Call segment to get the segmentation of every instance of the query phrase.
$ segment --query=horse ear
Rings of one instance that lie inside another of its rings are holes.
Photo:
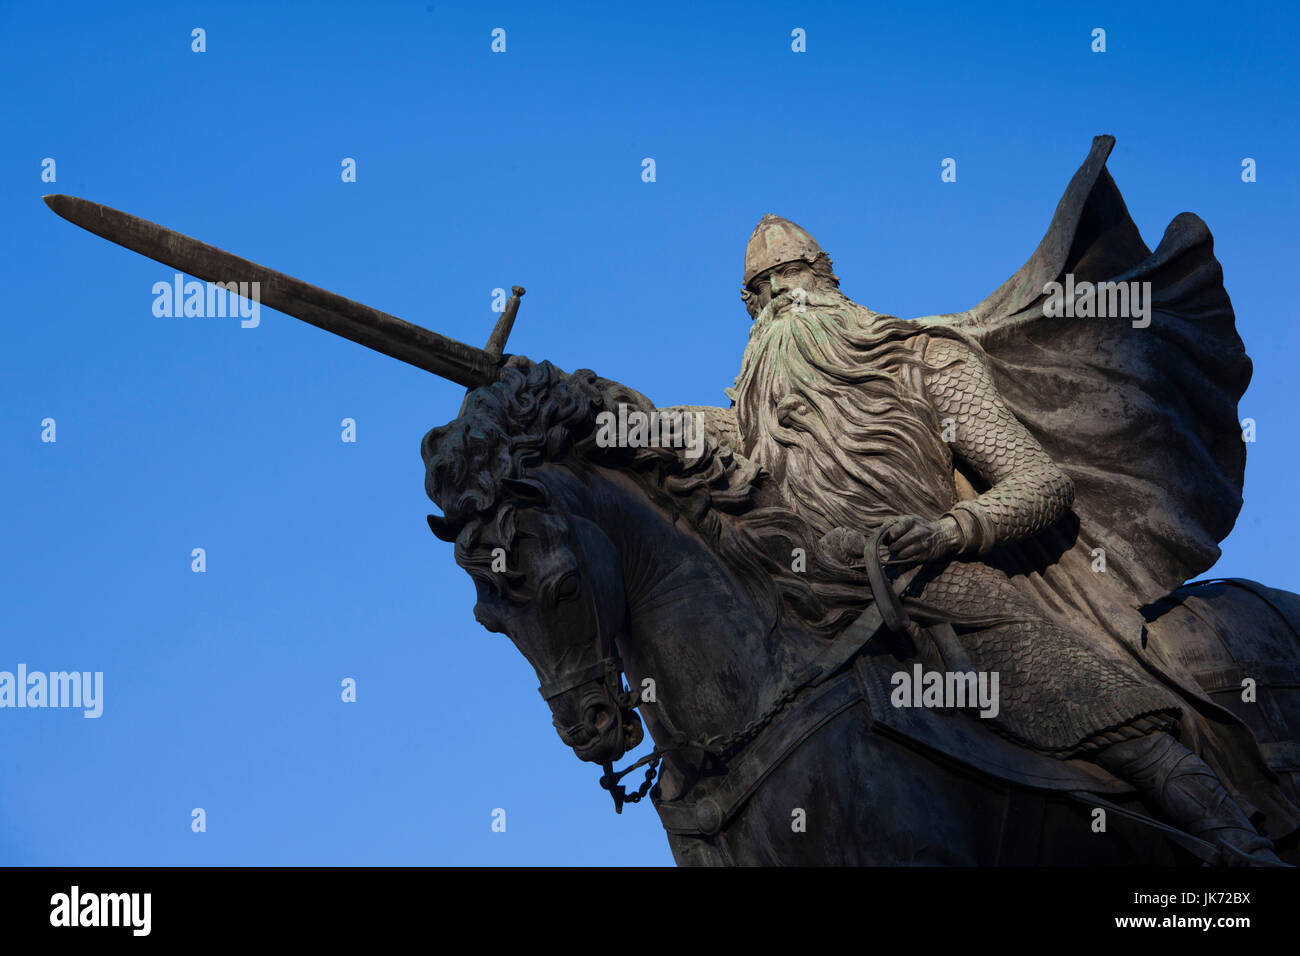
[[[537,481],[529,479],[504,478],[501,482],[502,487],[515,502],[518,507],[541,507],[548,503],[549,497],[545,488]]]
[[[429,514],[427,518],[428,524],[435,536],[444,541],[454,543],[457,539],[460,529],[456,523],[445,517]]]

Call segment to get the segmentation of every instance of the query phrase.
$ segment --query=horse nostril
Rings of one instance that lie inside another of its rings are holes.
[[[566,727],[556,727],[559,736],[566,745],[579,747],[585,745],[591,741],[595,735],[589,724],[580,723]]]
[[[595,728],[597,732],[602,734],[612,726],[613,722],[613,716],[607,707],[601,706],[589,708],[587,715],[587,720],[588,724]]]

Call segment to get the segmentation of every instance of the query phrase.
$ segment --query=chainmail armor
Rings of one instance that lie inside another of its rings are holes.
[[[1135,667],[1126,667],[1093,651],[1084,636],[1059,623],[1045,620],[997,571],[978,561],[957,559],[933,568],[920,591],[915,610],[953,623],[976,668],[999,672],[1001,713],[992,723],[1000,732],[1040,750],[1062,756],[1085,753],[1158,729],[1173,729],[1180,709],[1175,697]],[[1071,507],[1073,484],[1003,403],[983,363],[961,342],[935,337],[917,343],[932,371],[923,376],[924,387],[948,433],[954,458],[964,461],[989,487],[976,498],[958,502],[948,513],[958,521],[964,540],[959,555],[973,558],[1046,529]]]
[[[1063,515],[1073,502],[1074,485],[1001,401],[985,367],[962,344],[945,338],[930,338],[924,350],[927,363],[940,370],[924,375],[924,385],[944,425],[952,429],[951,445],[954,455],[968,463],[991,487],[976,499],[960,502],[949,513],[958,521],[965,542],[960,554],[984,555],[997,544],[1015,541],[1043,530]]]

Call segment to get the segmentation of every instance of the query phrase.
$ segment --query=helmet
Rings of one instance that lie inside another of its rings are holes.
[[[748,242],[745,252],[743,284],[746,288],[757,275],[775,266],[801,259],[811,264],[825,254],[808,232],[793,222],[772,214],[765,214],[755,228]]]

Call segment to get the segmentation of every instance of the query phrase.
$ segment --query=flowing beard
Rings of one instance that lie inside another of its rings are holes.
[[[919,331],[905,320],[872,314],[833,290],[807,294],[801,305],[792,303],[788,292],[771,301],[755,321],[736,385],[738,422],[745,441],[745,454],[772,474],[787,504],[823,534],[839,526],[867,532],[888,517],[905,513],[935,519],[956,502],[951,452],[943,441],[937,414],[925,395],[921,375],[927,367],[910,341]]]

